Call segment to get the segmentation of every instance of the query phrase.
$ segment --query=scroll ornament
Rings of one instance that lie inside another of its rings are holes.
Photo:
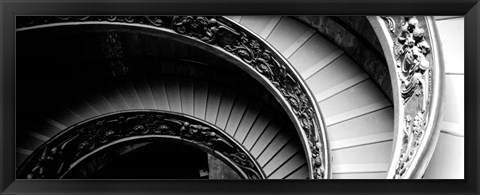
[[[386,20],[389,30],[393,34],[394,42],[393,48],[396,66],[397,77],[400,82],[400,87],[401,101],[404,112],[403,125],[401,125],[403,129],[402,144],[400,155],[396,169],[394,179],[402,178],[410,165],[417,152],[419,146],[422,142],[429,114],[427,108],[430,102],[431,94],[431,74],[432,68],[427,58],[431,51],[430,45],[427,40],[425,29],[417,17],[400,17],[400,24],[397,29],[395,21],[392,17],[381,17]]]

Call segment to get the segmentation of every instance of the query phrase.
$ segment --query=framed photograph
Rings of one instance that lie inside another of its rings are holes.
[[[2,2],[2,77],[0,190],[4,194],[55,193],[167,193],[225,193],[229,194],[282,193],[288,194],[317,193],[478,193],[477,93],[478,55],[478,2],[347,2],[335,3],[323,1],[281,2],[123,2],[20,2]]]

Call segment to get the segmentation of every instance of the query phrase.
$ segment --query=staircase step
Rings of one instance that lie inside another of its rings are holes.
[[[171,110],[170,107],[168,100],[167,93],[165,87],[164,81],[161,79],[150,79],[149,82],[156,105],[159,110],[164,110],[169,111]]]
[[[307,179],[309,177],[308,174],[308,168],[306,162],[304,162],[306,163],[299,168],[285,177],[283,178],[288,179]]]
[[[239,95],[233,106],[228,122],[225,129],[227,133],[233,137],[235,134],[237,130],[242,119],[245,115],[246,110],[248,105],[248,101],[249,101],[248,97],[241,95]]]
[[[299,168],[306,163],[305,160],[305,156],[302,150],[296,152],[294,156],[292,158],[288,159],[288,161],[279,167],[271,173],[268,176],[269,179],[281,179],[287,176],[291,173],[293,173]]]
[[[255,137],[256,140],[254,146],[250,149],[250,153],[256,158],[260,157],[259,156],[269,145],[281,131],[280,131],[282,127],[281,126],[277,121],[279,119],[274,119],[276,120],[272,122],[274,123],[269,123],[268,125],[264,130],[263,128],[261,134],[259,137]],[[283,138],[286,135],[282,135]]]
[[[321,61],[328,56],[334,52],[338,50],[338,47],[333,44],[325,38],[317,33],[312,37],[288,58],[288,61],[294,66],[297,71],[301,73],[311,67],[315,64]]]
[[[215,125],[219,127],[221,129],[225,130],[226,126],[231,114],[234,103],[236,100],[236,95],[237,95],[235,91],[228,89],[224,89],[222,93],[220,104],[218,111],[216,120]]]
[[[338,140],[343,140],[380,134],[389,133],[393,133],[394,119],[394,111],[392,106],[376,111],[339,123],[327,127],[327,133],[330,141],[334,142]]]
[[[301,73],[302,78],[305,80],[307,80],[321,70],[328,65],[333,62],[344,54],[343,50],[339,49],[336,50],[329,54],[319,61],[306,69],[302,72]]]
[[[360,164],[383,163],[390,163],[391,154],[392,146],[392,141],[386,141],[384,142],[376,143],[354,147],[347,148],[335,150],[332,151],[331,154],[333,158],[332,165],[350,164]]]
[[[264,37],[266,33],[269,29],[273,29],[274,25],[274,24],[278,19],[279,21],[279,16],[243,16],[240,21],[240,24],[246,27],[254,32],[259,35],[264,35]]]
[[[306,41],[316,32],[312,29],[307,27],[301,23],[291,18],[287,17],[282,17],[275,27],[266,39],[268,43],[270,43],[278,52],[283,53],[291,46],[296,45],[296,48],[300,47]],[[293,53],[296,49],[290,49],[289,53]],[[287,57],[289,56],[284,56]]]
[[[347,139],[338,140],[332,141],[330,143],[330,148],[333,152],[333,150],[343,149],[347,148],[360,146],[364,145],[371,144],[388,141],[392,141],[393,139],[393,132],[387,132],[389,133],[384,133],[380,134],[358,137]]]
[[[389,101],[371,80],[366,80],[335,95],[330,98],[319,103],[319,106],[325,118],[328,118],[346,113],[351,113],[354,111],[360,111],[365,108],[365,112],[359,112],[362,113],[372,112],[371,108],[377,109],[391,105]]]
[[[259,116],[262,106],[261,104],[255,101],[254,102],[250,102],[246,111],[239,125],[237,130],[235,131],[234,138],[243,142],[243,141]]]
[[[262,134],[267,127],[268,129],[268,127],[270,123],[273,119],[273,113],[269,111],[265,110],[261,110],[260,114],[255,120],[255,121],[253,125],[249,130],[244,140],[242,140],[242,143],[247,150],[251,150],[254,145],[262,135]],[[276,128],[272,128],[271,126],[269,132],[272,131],[276,130]],[[275,123],[274,121],[271,123]]]
[[[107,100],[109,104],[113,107],[115,111],[119,111],[128,110],[130,109],[128,104],[127,103],[127,102],[121,93],[119,89],[115,86],[110,86],[112,87],[106,87],[103,91],[104,96]]]
[[[217,85],[209,85],[209,91],[207,100],[206,115],[205,119],[209,122],[213,124],[215,124],[218,113],[219,108],[221,99],[222,97],[222,88]]]
[[[189,78],[183,78],[179,80],[180,88],[180,93],[182,108],[182,113],[189,114],[187,115],[193,116],[194,114],[194,87],[193,80]]]
[[[138,95],[141,103],[145,109],[158,109],[153,94],[151,90],[151,87],[148,82],[145,78],[140,78],[142,79],[135,79],[132,81],[136,92]]]
[[[369,76],[365,73],[361,73],[359,74],[354,76],[349,79],[342,82],[335,86],[323,91],[322,92],[315,95],[315,98],[317,102],[321,102],[351,87],[355,86],[355,85],[367,80]]]
[[[121,94],[124,98],[130,109],[144,109],[144,105],[142,103],[136,90],[131,81],[127,80],[129,81],[121,81],[118,88]]]
[[[292,139],[290,135],[285,131],[281,131],[272,139],[274,140],[269,141],[267,147],[263,147],[263,150],[252,150],[252,155],[254,155],[257,159],[257,160],[262,167],[271,159],[272,159],[274,155],[282,149],[287,144],[290,139]],[[262,151],[259,153],[255,151],[257,151]],[[260,144],[256,145],[260,147]],[[266,142],[261,142],[264,143]]]
[[[303,151],[300,144],[298,142],[294,141],[289,141],[291,142],[288,142],[286,146],[285,146],[272,157],[270,159],[263,167],[266,174],[268,175],[272,174],[275,170],[283,165],[289,160],[299,151]]]
[[[360,75],[365,74],[363,70],[355,64],[351,58],[345,55],[344,54],[324,67],[306,80],[307,85],[312,86],[311,89],[313,94],[317,94],[321,93],[342,83],[352,78]]]
[[[182,113],[182,109],[180,93],[178,78],[174,77],[169,77],[164,79],[166,92],[171,111],[179,113]]]
[[[200,119],[205,120],[207,101],[209,90],[209,86],[207,82],[203,81],[195,81],[194,86],[194,116]]]
[[[325,122],[327,127],[345,121],[373,112],[374,112],[387,107],[391,105],[391,103],[387,100],[383,100],[383,101],[364,106],[363,107],[352,110],[339,114],[329,117],[325,118]]]
[[[351,164],[333,165],[332,168],[332,173],[335,174],[339,174],[339,173],[343,174],[362,173],[380,173],[385,172],[389,169],[389,164],[387,163],[373,163],[371,164]]]

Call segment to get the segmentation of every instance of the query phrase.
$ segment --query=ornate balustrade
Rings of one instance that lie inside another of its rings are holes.
[[[43,17],[31,17],[17,22],[17,31],[58,26],[79,25],[125,25],[143,28],[155,29],[162,33],[169,33],[173,35],[186,37],[200,42],[209,46],[214,50],[218,50],[234,58],[243,65],[240,67],[264,85],[278,100],[294,124],[301,139],[305,152],[309,169],[309,177],[313,179],[325,179],[331,177],[330,166],[330,157],[325,128],[320,111],[312,94],[300,76],[288,62],[265,41],[245,28],[224,17],[180,16],[93,16],[76,16],[56,17],[47,16]],[[37,150],[33,156],[39,157],[39,153],[43,150]]]
[[[421,178],[432,156],[440,131],[438,124],[442,117],[442,109],[444,81],[444,70],[438,34],[432,17],[408,16],[396,16],[392,17],[388,16],[376,17],[367,17],[375,30],[384,50],[392,82],[393,96],[395,111],[395,134],[392,160],[386,178],[402,179]]]
[[[87,178],[89,169],[78,165],[88,164],[89,158],[100,151],[112,146],[124,142],[141,141],[147,139],[155,141],[167,139],[188,143],[216,156],[229,165],[243,178],[254,179],[263,179],[267,177],[255,160],[243,147],[224,131],[206,122],[187,116],[170,112],[154,110],[133,110],[126,112],[121,112],[109,114],[84,121],[65,130],[45,143],[32,154],[19,169],[17,178],[38,178],[42,179],[67,178],[71,175],[82,175]]]

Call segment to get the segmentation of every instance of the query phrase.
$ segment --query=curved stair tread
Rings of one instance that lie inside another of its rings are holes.
[[[119,81],[118,85],[119,87],[118,88],[121,94],[124,98],[127,103],[129,108],[132,109],[144,109],[144,106],[141,101],[139,95],[136,90],[131,81],[132,80],[122,80],[124,81]]]
[[[358,75],[362,75],[365,79],[366,74],[355,64],[351,58],[345,55],[343,55],[328,64],[319,71],[306,80],[307,86],[316,86],[311,88],[313,94],[318,94],[324,92],[324,91],[344,82]]]
[[[333,178],[385,178],[387,169],[385,165],[389,163],[391,153],[393,134],[393,110],[392,105],[364,71],[349,57],[335,45],[311,28],[289,17],[269,16],[231,16],[231,18],[261,36],[286,58],[302,76],[315,96],[326,123],[332,150],[332,162]],[[264,108],[233,90],[222,87],[217,84],[172,76],[157,78],[142,78],[113,83],[93,96],[87,96],[75,102],[80,103],[63,107],[55,115],[49,116],[36,132],[24,136],[31,143],[24,143],[17,148],[18,162],[27,154],[29,149],[33,149],[46,138],[50,137],[67,127],[95,115],[130,109],[156,109],[188,114],[207,121],[223,129],[245,147],[258,161],[265,171],[269,178],[308,179],[308,171],[304,153],[298,140],[292,139],[290,133],[295,131],[283,127],[282,119],[277,117],[271,110]]]
[[[333,44],[325,38],[317,33],[316,33],[306,42],[291,55],[288,60],[295,68],[299,73],[303,73],[305,71],[309,68],[316,65],[317,63],[321,63],[324,59],[332,54],[338,51],[338,47]],[[325,67],[326,64],[322,63]]]
[[[257,34],[264,38],[266,38],[270,33],[276,26],[276,24],[280,21],[281,17],[279,16],[243,16],[240,21],[239,23],[243,25]]]
[[[294,155],[283,164],[275,170],[268,175],[269,180],[270,179],[282,179],[286,177],[290,174],[293,174],[299,168],[300,168],[306,163],[304,159],[306,158],[303,152],[301,151],[297,151]],[[300,179],[304,177],[299,177],[297,178],[290,178],[293,179]]]
[[[281,150],[280,150],[272,157],[267,162],[263,167],[266,174],[269,175],[273,173],[276,169],[281,167],[284,164],[291,158],[299,151],[303,149],[304,148],[299,147],[300,145],[298,142],[294,141],[290,141],[284,146],[283,146]]]
[[[331,152],[332,154],[333,161],[334,166],[344,164],[361,164],[384,163],[390,163],[390,158],[392,147],[392,141],[384,141],[386,142],[372,143],[368,144],[354,147],[338,149]]]
[[[171,110],[170,107],[168,100],[167,94],[164,81],[162,80],[164,79],[149,79],[149,85],[150,85],[154,100],[156,103],[157,109],[162,110],[170,111]]]
[[[248,98],[243,95],[239,94],[239,95],[236,100],[231,111],[229,119],[225,129],[227,133],[233,137],[238,129],[238,128],[243,117],[245,117],[245,113],[249,102]]]
[[[136,92],[140,98],[139,98],[141,103],[145,109],[158,109],[153,94],[151,90],[150,84],[148,82],[145,78],[141,78],[137,79],[133,79],[132,81]]]
[[[170,106],[170,111],[176,112],[178,113],[182,113],[182,109],[180,93],[179,81],[178,80],[176,77],[166,77],[164,80],[165,86],[168,102]]]
[[[358,117],[349,120],[344,122],[329,126],[327,129],[327,132],[330,139],[335,140],[342,140],[355,138],[360,137],[385,133],[393,133],[393,122],[394,124],[393,115],[393,107],[389,106],[389,107]]]
[[[207,99],[207,103],[205,120],[213,124],[217,123],[216,122],[217,117],[221,99],[222,95],[222,89],[220,86],[216,85],[209,85],[209,91]]]
[[[273,112],[263,109],[260,113],[258,117],[256,118],[254,123],[247,133],[245,138],[242,142],[242,143],[247,150],[251,150],[252,148],[264,132],[267,127],[273,119]]]
[[[286,146],[288,142],[292,139],[291,135],[289,134],[285,131],[280,131],[279,133],[275,135],[271,141],[269,141],[267,147],[263,149],[257,157],[257,160],[262,167],[264,167],[275,155],[276,154],[285,146]]]
[[[209,91],[209,85],[207,82],[203,81],[195,81],[194,84],[194,116],[200,119],[205,120],[206,111],[207,107],[207,102]]]
[[[288,176],[282,177],[285,179],[307,179],[308,177],[308,170],[306,162],[305,163],[305,164],[301,166],[301,167],[287,175]]]
[[[97,90],[100,94],[88,94],[62,108],[62,115],[58,114],[51,118],[44,118],[41,128],[33,130],[29,134],[19,135],[20,142],[17,148],[19,154],[17,159],[18,163],[22,162],[27,155],[61,131],[85,119],[111,112],[122,111],[130,109],[146,109],[169,108],[195,117],[208,119],[231,135],[239,143],[243,143],[246,149],[252,151],[253,156],[260,159],[259,161],[269,174],[278,173],[269,178],[290,176],[294,178],[302,178],[306,175],[298,169],[306,163],[305,158],[300,161],[299,157],[303,155],[302,147],[298,140],[292,139],[292,135],[296,131],[282,127],[287,120],[276,117],[273,110],[257,101],[252,100],[247,95],[238,93],[237,91],[204,81],[174,76],[167,76],[157,79],[137,78],[110,83]],[[104,100],[96,104],[89,104],[88,101],[95,101]],[[300,172],[294,174],[295,170]]]
[[[282,127],[282,125],[278,123],[278,119],[273,120],[275,121],[269,123],[267,127],[265,129],[261,129],[261,134],[256,140],[253,147],[250,149],[250,153],[258,160],[259,157],[265,150],[275,138],[278,134],[280,134]],[[282,137],[283,137],[287,135],[282,135]]]
[[[315,31],[289,17],[282,17],[276,25],[276,26],[270,33],[266,39],[276,50],[283,54],[286,52],[293,53],[292,51],[288,51],[290,46],[299,47],[314,34]],[[296,50],[293,48],[289,50]]]
[[[233,106],[237,96],[236,92],[230,89],[225,88],[222,92],[222,96],[218,110],[215,125],[221,129],[225,130],[228,121],[232,111]]]
[[[190,78],[181,78],[183,79],[179,79],[180,92],[182,112],[191,116],[195,115],[194,114],[194,89],[193,80]]]
[[[255,101],[251,102],[249,102],[249,104],[245,112],[244,117],[242,117],[241,121],[236,131],[235,130],[234,138],[238,140],[239,140],[242,144],[245,139],[247,135],[252,128],[260,113],[262,108],[261,104]]]
[[[352,118],[358,116],[381,109],[392,105],[379,90],[371,80],[367,80],[338,94],[324,101],[319,104],[325,119],[327,126],[337,123],[338,118]]]
[[[339,165],[341,173],[333,173],[333,178],[385,178],[387,169],[383,165],[388,163],[390,157],[393,137],[393,108],[391,103],[363,70],[348,56],[334,44],[314,30],[300,22],[288,17],[282,17],[276,26],[265,40],[283,54],[304,79],[319,103],[319,107],[324,117],[327,128],[328,138],[331,145],[333,160],[332,167]],[[243,16],[239,22],[259,35],[266,30],[266,25],[272,18],[261,16]],[[287,178],[300,177],[302,169],[287,174],[273,173],[269,176],[280,175]],[[345,173],[342,169],[354,167],[358,169],[356,173]],[[377,173],[367,173],[372,165],[379,165]],[[253,153],[258,154],[257,150],[252,149]],[[261,157],[263,163],[266,157]]]

